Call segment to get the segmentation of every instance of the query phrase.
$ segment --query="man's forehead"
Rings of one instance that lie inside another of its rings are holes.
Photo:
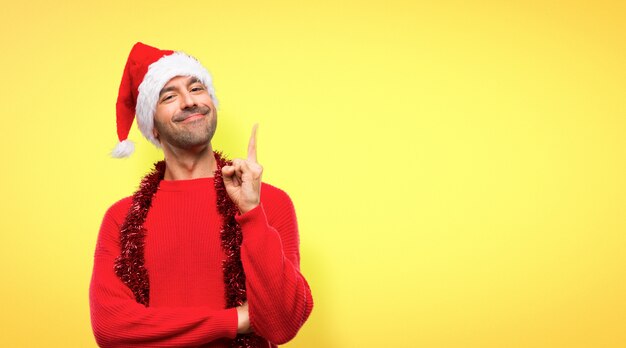
[[[187,85],[198,82],[201,82],[200,79],[194,76],[176,76],[172,78],[164,85],[164,88],[178,83],[182,83]]]
[[[196,83],[202,83],[202,81],[198,78],[194,76],[176,76],[169,80],[163,87],[159,93],[159,96],[166,92],[170,91],[175,89],[177,85],[189,86],[190,85]]]

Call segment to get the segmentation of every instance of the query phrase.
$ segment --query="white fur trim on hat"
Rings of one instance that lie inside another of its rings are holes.
[[[207,70],[194,58],[182,52],[177,52],[163,57],[149,66],[148,71],[138,89],[138,94],[136,108],[137,123],[140,130],[145,137],[156,146],[160,148],[160,142],[153,136],[154,116],[159,96],[161,90],[169,80],[177,76],[193,76],[198,78],[206,87],[216,108],[218,103],[216,98],[211,76]]]
[[[111,152],[111,156],[115,158],[122,158],[129,157],[134,151],[134,143],[127,139],[126,140],[119,142],[116,146]]]

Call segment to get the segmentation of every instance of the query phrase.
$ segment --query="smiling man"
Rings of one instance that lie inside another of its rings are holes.
[[[111,205],[103,218],[97,242],[90,291],[91,322],[97,343],[103,347],[274,347],[293,338],[311,313],[313,302],[308,284],[299,271],[299,240],[294,205],[285,192],[261,181],[263,167],[257,162],[256,125],[250,137],[247,158],[229,161],[213,150],[211,142],[217,123],[217,101],[210,74],[196,59],[181,52],[166,51],[137,42],[129,55],[121,82],[117,105],[118,144],[112,153],[113,157],[128,157],[135,149],[127,137],[135,116],[141,132],[150,142],[163,149],[164,161],[156,163],[153,171],[144,177],[137,192]]]
[[[161,90],[155,120],[155,138],[159,139],[159,133],[162,138],[160,143],[173,144],[169,149],[171,151],[177,148],[185,149],[194,146],[206,145],[211,139],[215,131],[216,125],[216,119],[215,108],[204,86],[200,80],[194,77],[185,77],[179,76],[174,78]],[[170,117],[173,123],[168,122]],[[179,109],[183,104],[183,110]]]

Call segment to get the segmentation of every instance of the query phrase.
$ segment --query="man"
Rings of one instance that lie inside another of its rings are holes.
[[[291,340],[309,316],[313,303],[309,286],[299,271],[299,242],[294,208],[286,193],[261,181],[262,168],[256,157],[256,125],[250,138],[247,158],[228,161],[213,150],[211,140],[216,129],[217,103],[210,75],[196,59],[180,52],[164,51],[137,42],[128,57],[117,102],[118,145],[113,152],[113,157],[126,157],[134,151],[127,137],[135,115],[142,134],[150,141],[163,149],[165,160],[156,164],[154,170],[143,179],[136,193],[113,204],[104,216],[97,242],[90,291],[91,320],[96,340],[101,347],[273,347]]]

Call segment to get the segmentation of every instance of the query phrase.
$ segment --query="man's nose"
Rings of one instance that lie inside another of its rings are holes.
[[[196,105],[196,103],[194,99],[191,94],[192,93],[186,92],[184,92],[181,96],[181,109],[184,109],[192,107]]]

